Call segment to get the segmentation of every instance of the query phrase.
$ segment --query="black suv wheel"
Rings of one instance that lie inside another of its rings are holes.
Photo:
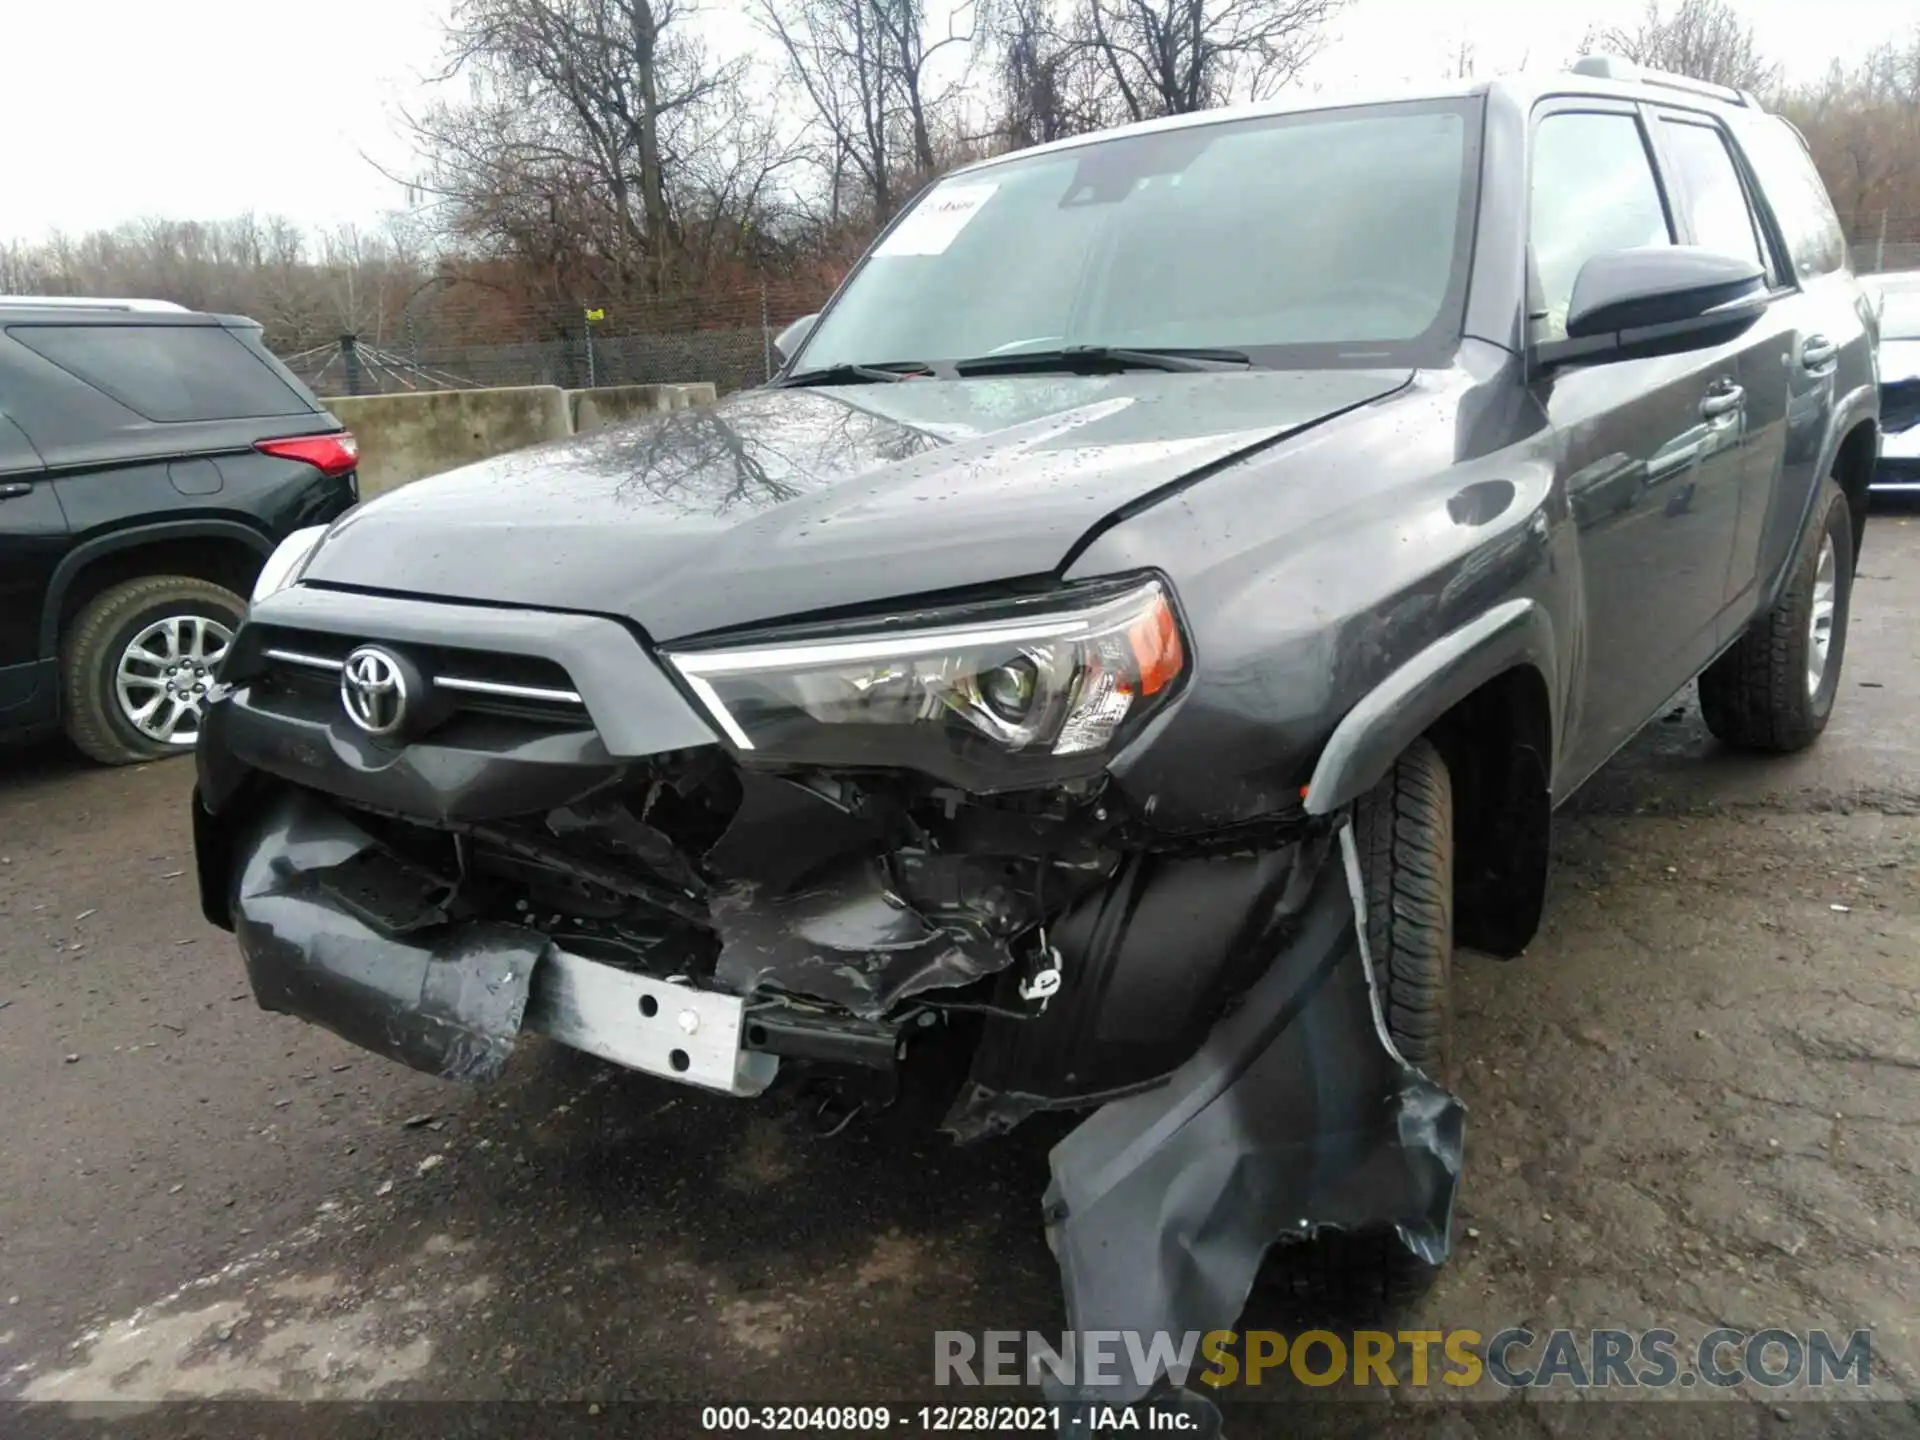
[[[1780,600],[1698,678],[1698,691],[1703,717],[1710,731],[1724,743],[1751,750],[1791,753],[1811,745],[1824,729],[1831,714],[1843,664],[1853,571],[1854,548],[1851,515],[1845,493],[1829,478],[1816,501],[1815,521],[1804,538]]]
[[[67,630],[62,646],[61,665],[65,728],[75,745],[92,759],[109,764],[124,764],[189,752],[198,739],[200,713],[215,667],[239,626],[246,602],[222,587],[186,576],[155,576],[128,581],[105,590],[83,608]]]

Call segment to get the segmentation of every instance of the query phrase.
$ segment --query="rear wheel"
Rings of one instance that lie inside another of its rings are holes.
[[[1816,503],[1816,521],[1803,540],[1784,592],[1773,608],[1755,620],[1746,633],[1699,677],[1698,690],[1703,717],[1710,731],[1726,744],[1753,751],[1790,752],[1809,747],[1825,728],[1833,707],[1844,657],[1854,557],[1852,520],[1847,498],[1836,483],[1827,480]]]
[[[1450,981],[1452,949],[1454,830],[1452,786],[1445,762],[1432,743],[1420,739],[1405,751],[1385,778],[1356,804],[1353,819],[1367,906],[1367,939],[1389,1036],[1403,1057],[1437,1083],[1448,1086],[1452,1070]],[[1431,1285],[1438,1268],[1412,1256],[1393,1234],[1336,1235],[1277,1251],[1260,1288],[1292,1306],[1377,1311],[1411,1303]]]
[[[201,712],[218,663],[239,626],[246,602],[226,589],[188,576],[154,576],[123,582],[104,591],[85,606],[69,627],[62,644],[62,678],[65,727],[75,746],[92,759],[107,764],[124,764],[189,752],[198,740]]]

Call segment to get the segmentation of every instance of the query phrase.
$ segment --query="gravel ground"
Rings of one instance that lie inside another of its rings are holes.
[[[995,1149],[954,1150],[912,1106],[824,1142],[799,1109],[713,1101],[531,1041],[506,1080],[487,1091],[439,1085],[253,1005],[230,941],[199,918],[190,870],[185,762],[103,772],[47,747],[0,757],[0,1398],[88,1400],[227,1396],[858,1401],[926,1393],[934,1329],[1056,1329],[1062,1320],[1036,1205],[1051,1131],[1040,1126]],[[1869,534],[1839,712],[1814,753],[1766,763],[1720,753],[1687,702],[1624,751],[1559,817],[1553,894],[1543,934],[1518,963],[1464,957],[1457,971],[1469,1147],[1454,1263],[1403,1327],[1669,1326],[1685,1340],[1715,1327],[1874,1328],[1875,1394],[1920,1398],[1920,893],[1919,519],[1879,514]]]

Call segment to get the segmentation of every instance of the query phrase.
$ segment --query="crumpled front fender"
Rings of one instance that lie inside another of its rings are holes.
[[[1446,1260],[1462,1153],[1465,1109],[1456,1097],[1398,1056],[1387,1036],[1368,969],[1346,866],[1323,863],[1294,933],[1270,969],[1166,1086],[1108,1104],[1066,1137],[1051,1153],[1052,1181],[1044,1201],[1049,1240],[1060,1266],[1071,1330],[1182,1334],[1234,1328],[1270,1248],[1332,1232],[1390,1231],[1420,1260],[1437,1265]],[[1057,1398],[1125,1402],[1147,1393],[1151,1380],[1124,1372],[1109,1386],[1049,1383]]]

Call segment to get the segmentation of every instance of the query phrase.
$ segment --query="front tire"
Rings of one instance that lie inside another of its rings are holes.
[[[61,675],[65,730],[78,749],[101,764],[120,765],[191,752],[198,738],[200,713],[217,664],[240,625],[246,602],[223,587],[185,576],[152,576],[124,582],[106,589],[83,608],[63,636]]]
[[[1854,547],[1850,508],[1844,492],[1829,478],[1816,501],[1816,521],[1802,541],[1784,592],[1771,610],[1756,619],[1744,635],[1699,676],[1698,691],[1703,717],[1709,730],[1724,743],[1746,750],[1785,753],[1806,749],[1818,738],[1830,718],[1843,665],[1853,571]]]
[[[1450,774],[1438,750],[1424,738],[1409,746],[1382,781],[1356,803],[1353,820],[1367,907],[1367,941],[1389,1035],[1404,1058],[1441,1086],[1449,1085],[1452,1068],[1451,968],[1453,944],[1454,811]],[[1276,1251],[1260,1286],[1290,1306],[1323,1314],[1333,1307],[1372,1315],[1409,1304],[1429,1289],[1439,1269],[1415,1257],[1391,1234],[1337,1235]]]
[[[1438,750],[1424,738],[1411,745],[1384,779],[1355,805],[1354,824],[1367,906],[1368,945],[1390,1036],[1404,1058],[1439,1084],[1447,1085],[1451,1072],[1450,978],[1453,943],[1454,814],[1450,774]]]

